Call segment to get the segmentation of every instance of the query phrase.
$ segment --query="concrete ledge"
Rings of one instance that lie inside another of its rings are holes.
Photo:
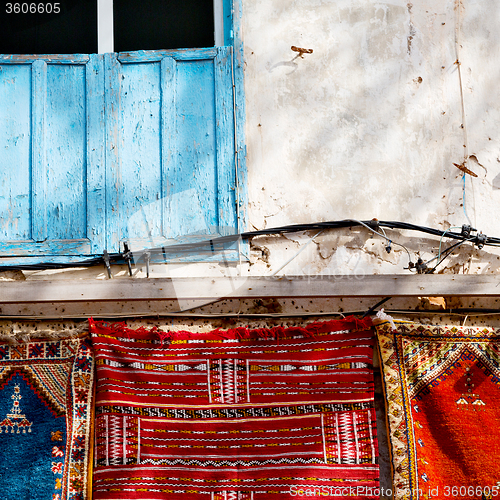
[[[0,304],[14,304],[91,302],[114,301],[132,301],[213,300],[220,298],[262,298],[269,297],[282,298],[305,297],[364,297],[397,296],[405,297],[420,296],[466,296],[489,297],[500,296],[500,275],[459,275],[443,274],[441,275],[381,275],[359,276],[317,276],[198,278],[155,278],[145,279],[123,278],[107,280],[84,280],[8,281],[0,282]]]

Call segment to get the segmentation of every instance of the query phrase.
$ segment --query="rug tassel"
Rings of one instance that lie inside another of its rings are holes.
[[[385,313],[383,308],[377,312],[376,317],[378,319],[382,321],[388,321],[390,324],[393,331],[397,329],[396,328],[393,318],[389,315]]]

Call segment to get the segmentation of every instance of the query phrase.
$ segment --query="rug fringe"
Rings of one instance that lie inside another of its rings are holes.
[[[177,331],[164,331],[155,326],[149,329],[145,327],[140,327],[132,330],[125,322],[110,323],[89,319],[89,330],[93,333],[105,333],[109,335],[126,335],[130,337],[131,333],[149,338],[156,336],[162,344],[168,344],[174,340],[202,338],[210,335],[222,339],[230,339],[249,340],[253,339],[276,340],[288,338],[298,335],[309,337],[314,337],[320,334],[344,330],[363,330],[371,328],[373,324],[370,316],[362,319],[352,316],[343,319],[312,323],[303,327],[296,326],[286,327],[279,326],[268,328],[261,328],[251,329],[244,327],[237,327],[226,330],[216,329],[209,332],[191,332],[183,330]]]

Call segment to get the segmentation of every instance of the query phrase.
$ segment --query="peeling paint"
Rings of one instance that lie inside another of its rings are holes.
[[[494,210],[500,201],[500,138],[493,133],[500,118],[500,91],[492,74],[484,70],[500,50],[500,37],[495,30],[498,7],[494,1],[461,5],[459,18],[455,0],[437,4],[429,0],[421,2],[394,1],[374,4],[363,0],[331,2],[309,0],[299,5],[281,0],[245,2],[243,17],[247,65],[245,70],[248,118],[247,129],[250,205],[250,222],[257,228],[293,223],[354,218],[400,220],[437,228],[460,227],[470,219],[473,226],[492,236],[499,234]],[[337,270],[385,273],[405,273],[409,258],[404,250],[395,246],[388,255],[382,237],[374,245],[369,234],[334,236],[333,231],[327,240],[323,235],[316,254],[308,252],[308,269]],[[440,266],[440,272],[496,272],[496,248],[477,254],[466,245]],[[460,89],[456,63],[456,22],[460,23],[461,64],[465,71],[465,109],[468,117],[469,167],[479,178],[466,180],[464,204],[463,177],[452,163],[461,163],[464,155]],[[419,254],[425,259],[436,257],[440,239],[423,239],[417,234],[392,234],[394,242],[404,242],[415,262]],[[306,56],[292,74],[284,67],[291,45],[315,48],[310,58]],[[274,243],[266,260],[276,262],[275,253],[286,259],[292,257],[292,250],[284,252],[285,243]],[[301,270],[304,260],[286,267],[288,273]]]
[[[235,122],[232,56],[232,47],[218,47],[205,50],[144,52],[132,54],[96,54],[76,59],[64,55],[51,58],[16,57],[5,60],[0,79],[0,108],[5,111],[7,122],[0,124],[0,140],[13,147],[0,157],[0,184],[9,186],[9,195],[0,197],[0,257],[35,256],[46,262],[56,255],[69,262],[68,256],[102,254],[103,250],[118,252],[124,240],[142,241],[142,248],[180,237],[202,234],[219,235],[236,233],[239,222],[235,198],[245,199],[244,188],[236,192],[236,176],[243,176],[242,169],[236,173],[234,166],[237,135]],[[19,170],[13,170],[12,165],[20,163]],[[20,88],[11,89],[17,80]]]
[[[443,229],[470,223],[485,234],[498,236],[497,209],[500,199],[500,138],[495,131],[500,120],[500,89],[490,68],[500,50],[497,3],[491,0],[471,4],[449,0],[444,2],[393,0],[382,2],[355,0],[290,2],[283,0],[242,2],[244,61],[235,52],[237,65],[245,63],[246,127],[249,205],[248,229],[259,229],[288,224],[352,218],[399,220]],[[92,92],[107,84],[108,113],[125,113],[134,124],[128,133],[123,132],[118,117],[106,132],[109,137],[106,151],[97,151],[102,138],[93,137],[93,164],[100,166],[104,155],[116,163],[116,175],[108,175],[106,190],[96,188],[103,182],[103,168],[98,168],[89,190],[101,205],[96,217],[111,219],[119,239],[128,236],[162,236],[174,221],[188,234],[197,223],[208,226],[227,213],[236,180],[215,176],[212,167],[222,160],[220,155],[206,154],[204,147],[219,133],[220,119],[202,114],[211,106],[203,100],[191,106],[192,95],[216,84],[189,86],[188,72],[213,77],[210,64],[192,65],[184,51],[178,57],[168,51],[156,54],[148,67],[146,83],[139,79],[135,67],[154,55],[149,52],[120,54],[116,76],[120,76],[120,92],[109,83],[86,76]],[[388,238],[407,247],[411,255],[393,243],[390,254],[386,251],[387,240],[364,231],[325,233],[286,266],[285,273],[406,273],[409,258],[428,260],[437,256],[440,239],[393,231]],[[294,256],[314,234],[256,239],[250,249],[250,265],[242,264],[241,273],[262,274],[272,272]],[[499,273],[497,249],[476,250],[465,244],[440,266],[436,273]],[[13,150],[30,142],[30,117],[22,107],[0,125],[8,128],[12,138],[2,155],[10,162]],[[162,126],[164,135],[175,134],[191,120],[211,124],[201,137],[186,133],[176,147],[160,147],[158,138],[151,141],[144,136]],[[456,50],[459,43],[469,152],[467,164],[479,177],[464,179],[454,163],[461,165],[464,158],[464,136]],[[28,56],[19,58],[22,68],[13,76],[13,62],[0,66],[0,85],[9,88],[30,77]],[[3,168],[0,183],[16,184],[12,193],[1,194],[28,212],[29,186],[12,182],[13,173]],[[50,112],[60,112],[54,97],[59,76],[66,73],[60,58],[48,58]],[[10,230],[18,239],[31,237],[32,224],[13,215],[1,223],[3,234]],[[163,99],[167,98],[175,75],[182,106],[175,119],[159,110]],[[84,101],[73,101],[61,129],[79,137],[74,125],[87,106]],[[167,198],[177,220],[166,220],[155,202]],[[75,64],[92,64],[91,73],[102,76],[106,71],[95,60],[75,58]],[[66,237],[75,220],[69,218],[50,231]],[[61,203],[55,198],[49,201],[48,217],[61,218]],[[73,175],[81,175],[81,165],[74,163],[60,182],[67,187]],[[215,272],[209,264],[184,269],[185,274]],[[218,49],[199,50],[199,60],[213,60]],[[313,48],[313,53],[297,58],[291,47]],[[54,139],[50,157],[67,154]],[[214,192],[230,185],[223,201],[215,200]],[[74,140],[72,157],[82,153],[81,140]],[[82,251],[83,230],[72,252]],[[109,233],[103,228],[94,226],[89,235]],[[84,83],[76,69],[73,89]],[[134,160],[119,160],[119,151],[126,151]],[[133,193],[129,202],[122,202],[125,193]],[[32,248],[45,252],[44,242]],[[71,201],[79,207],[81,193]],[[223,78],[232,79],[229,65]],[[107,188],[109,204],[102,207]],[[35,240],[46,242],[47,235],[42,234]],[[198,182],[196,196],[189,190]],[[79,208],[73,217],[81,222]],[[221,155],[225,163],[234,159]],[[154,221],[145,227],[145,218]]]

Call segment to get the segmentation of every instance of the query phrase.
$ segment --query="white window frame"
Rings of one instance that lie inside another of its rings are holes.
[[[113,0],[97,0],[98,38],[98,53],[101,54],[114,52],[113,11]],[[213,0],[214,22],[214,36],[215,46],[224,46],[223,16],[223,0]]]

